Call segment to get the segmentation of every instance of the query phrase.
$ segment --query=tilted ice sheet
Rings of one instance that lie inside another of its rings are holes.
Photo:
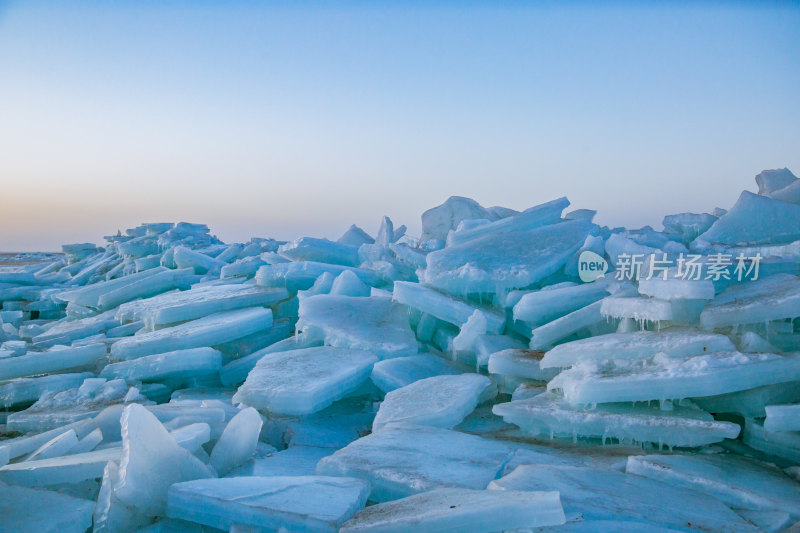
[[[781,511],[789,513],[796,520],[800,519],[800,485],[792,480],[781,471],[771,466],[760,464],[743,457],[731,455],[649,455],[628,457],[626,473],[652,478],[677,487],[703,492],[720,500],[735,509],[746,509],[760,511]]]
[[[721,441],[727,438],[736,438],[740,430],[739,425],[728,422],[715,421],[711,415],[693,406],[676,406],[670,411],[661,410],[658,405],[602,404],[593,409],[574,407],[558,396],[546,393],[529,399],[494,405],[493,412],[506,421],[517,425],[524,431],[536,436],[583,437],[602,439],[603,443],[609,438],[632,442],[649,442],[669,446],[694,447]]]
[[[81,370],[93,368],[106,356],[106,346],[102,344],[92,344],[73,348],[61,347],[55,347],[43,352],[31,352],[25,355],[11,358],[0,359],[0,380],[4,380],[40,374]]]
[[[369,486],[365,480],[343,477],[307,476],[275,476],[271,477],[242,477],[193,481],[175,484],[169,489],[168,516],[227,530],[235,524],[273,530],[337,532],[340,525],[366,504]]]
[[[254,408],[245,408],[233,417],[226,427],[222,435],[215,445],[211,453],[209,462],[215,469],[218,475],[223,476],[235,467],[250,459],[256,449],[262,425],[261,415]]]
[[[800,359],[772,354],[747,354],[736,352],[716,352],[711,354],[679,358],[671,358],[659,354],[646,359],[609,361],[601,362],[583,361],[562,372],[548,383],[548,390],[561,390],[569,403],[588,404],[627,401],[638,401],[676,399],[708,396],[755,388],[763,385],[800,380]]]
[[[284,287],[291,292],[308,289],[312,286],[319,276],[328,271],[334,275],[338,275],[345,270],[350,270],[354,273],[365,283],[372,286],[377,285],[377,277],[375,273],[366,269],[324,263],[313,261],[301,261],[268,265],[260,267],[255,276],[256,281],[258,285],[269,287]]]
[[[704,308],[700,316],[702,326],[709,330],[740,324],[763,323],[767,321],[800,317],[800,278],[787,274],[777,274],[772,276],[730,287]]]
[[[559,369],[551,368],[543,368],[541,364],[542,363],[545,352],[539,350],[517,349],[510,349],[492,353],[489,358],[488,367],[489,373],[522,378],[540,381],[548,381],[558,374]]]
[[[368,507],[356,513],[341,529],[341,533],[354,533],[364,531],[375,533],[403,533],[408,531],[438,533],[444,531],[503,531],[564,524],[565,518],[557,492],[471,490],[467,489],[437,489],[431,491]]]
[[[375,363],[370,377],[373,383],[385,393],[413,383],[422,379],[440,375],[460,374],[455,365],[441,357],[426,353],[407,357],[392,358]]]
[[[216,345],[268,329],[272,326],[272,311],[261,307],[256,307],[217,313],[175,326],[122,339],[111,346],[111,358],[115,360],[128,360],[143,356],[177,350]]]
[[[458,327],[463,326],[478,308],[467,303],[420,284],[402,281],[396,281],[394,285],[393,300],[419,310]],[[484,309],[481,309],[487,320],[487,333],[500,333],[504,330],[505,318],[501,314]]]
[[[681,357],[721,351],[732,351],[736,348],[727,336],[688,329],[670,329],[661,331],[640,331],[628,333],[614,333],[587,338],[562,344],[547,351],[541,361],[542,368],[568,367],[580,361],[599,361],[607,359],[635,359],[647,357],[660,353],[670,357]]]
[[[233,401],[275,413],[291,415],[302,415],[317,412],[356,389],[369,377],[373,364],[378,358],[369,352],[332,347],[318,347],[272,353],[261,359],[234,396]]]
[[[449,430],[424,426],[402,425],[391,425],[360,439],[318,462],[316,473],[320,475],[349,476],[365,478],[370,482],[372,489],[369,500],[379,502],[388,501],[439,488],[460,488],[483,489],[496,477],[514,452],[514,447],[500,442]]]
[[[387,393],[374,420],[372,431],[376,431],[392,423],[401,423],[450,428],[460,423],[468,414],[472,412],[489,389],[493,389],[493,384],[487,377],[476,374],[461,374],[429,377]]]
[[[0,483],[0,532],[19,532],[28,531],[40,533],[83,533],[91,527],[94,502],[46,490],[37,490]]]
[[[111,364],[104,367],[99,376],[109,378],[109,379],[120,378],[130,383],[138,381],[157,381],[169,379],[187,379],[197,376],[202,376],[218,372],[222,363],[222,354],[217,350],[207,347],[202,347],[161,353]]]
[[[567,221],[530,230],[491,233],[467,242],[430,253],[427,257],[427,266],[423,279],[425,283],[454,295],[493,293],[530,286],[560,269],[582,244],[593,225],[584,221]],[[520,243],[531,243],[521,247]]]
[[[800,402],[800,381],[789,381],[726,394],[696,398],[696,403],[708,412],[717,413],[737,413],[747,418],[762,418],[766,416],[765,406],[793,402]]]
[[[301,299],[299,309],[299,319],[296,325],[297,331],[315,338],[322,338],[326,345],[370,351],[383,359],[387,358],[412,355],[418,352],[417,341],[409,323],[407,310],[402,306],[393,302],[388,298],[354,297],[322,294]]]
[[[764,428],[766,432],[781,431],[800,431],[800,404],[794,404],[792,405],[772,405],[765,408],[766,414],[766,418],[764,422]]]
[[[520,320],[533,325],[542,325],[589,305],[607,296],[610,292],[607,281],[599,280],[593,283],[552,288],[548,288],[524,294],[513,307],[513,315],[515,320]]]

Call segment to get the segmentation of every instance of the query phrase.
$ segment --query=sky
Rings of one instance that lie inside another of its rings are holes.
[[[326,2],[0,2],[0,251],[51,251],[68,242],[102,242],[102,237],[143,222],[174,221],[204,222],[225,242],[245,241],[253,236],[290,239],[305,235],[335,239],[354,222],[374,235],[384,214],[420,235],[420,213],[454,195],[472,197],[480,203],[522,209],[566,195],[574,208],[596,208],[600,225],[660,228],[663,215],[731,207],[743,189],[755,190],[754,176],[763,169],[788,167],[800,176],[800,2],[774,2],[768,8],[744,2],[652,3]]]

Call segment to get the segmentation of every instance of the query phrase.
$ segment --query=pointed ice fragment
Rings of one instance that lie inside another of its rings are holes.
[[[244,409],[231,419],[220,438],[215,445],[210,457],[210,463],[215,469],[219,476],[224,476],[232,469],[251,458],[255,451],[263,422],[261,416],[255,409],[249,407]]]

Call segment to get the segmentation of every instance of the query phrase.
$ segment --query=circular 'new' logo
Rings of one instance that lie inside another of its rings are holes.
[[[592,282],[600,278],[604,277],[608,269],[608,263],[603,257],[596,253],[588,250],[580,254],[578,262],[578,273],[582,282]]]

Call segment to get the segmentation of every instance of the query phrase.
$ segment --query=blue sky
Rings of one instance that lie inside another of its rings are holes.
[[[600,224],[658,227],[664,214],[729,207],[762,168],[788,167],[800,175],[800,4],[785,2],[762,7],[740,2],[658,4],[590,3],[493,4],[474,2],[331,3],[113,2],[0,2],[0,250],[54,250],[63,242],[90,241],[144,221],[204,221],[226,242],[267,235],[285,239],[306,235],[335,238],[354,222],[374,234],[384,213],[419,234],[421,212],[453,195],[471,196],[483,204],[525,208],[566,194],[575,208],[596,208]]]

